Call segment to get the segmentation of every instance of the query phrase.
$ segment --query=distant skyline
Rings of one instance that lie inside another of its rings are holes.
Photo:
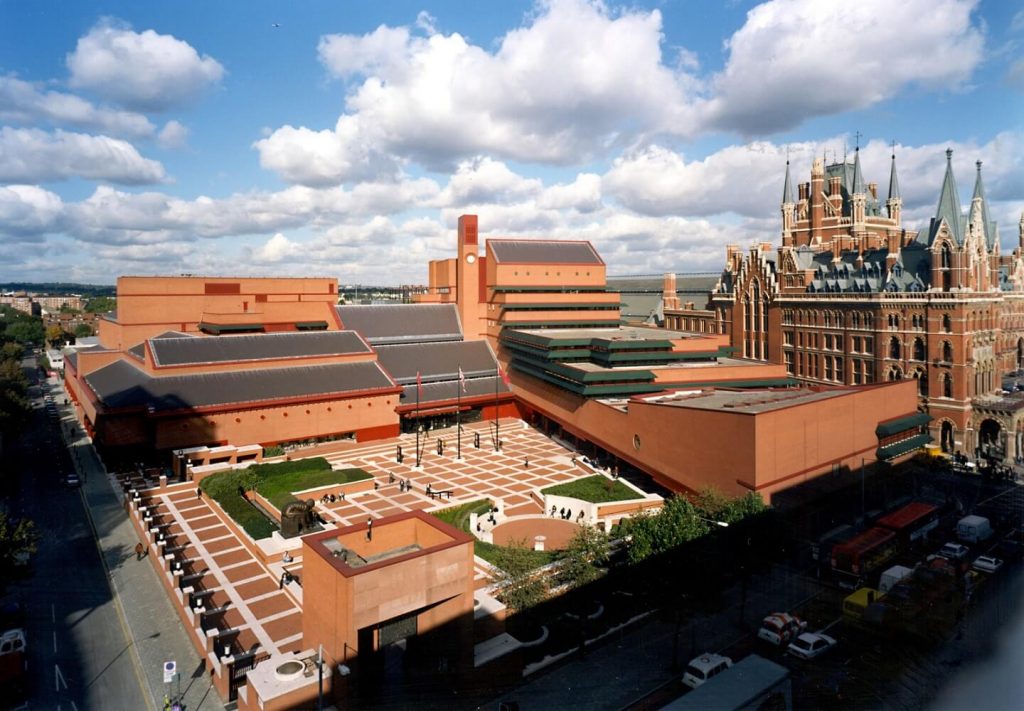
[[[859,144],[866,180],[887,189],[890,151],[895,150],[907,228],[921,229],[935,210],[948,147],[952,149],[962,203],[969,204],[977,160],[981,159],[991,218],[999,223],[1003,253],[1015,248],[1024,192],[1024,9],[1014,3],[972,0],[703,2],[672,0],[630,2],[385,3],[300,2],[142,3],[127,0],[80,3],[0,0],[0,281],[111,283],[122,274],[333,276],[343,283],[425,283],[427,260],[452,256],[457,216],[478,213],[482,236],[592,239],[613,275],[722,269],[726,243],[778,242],[784,169],[789,156],[795,181],[807,181],[813,156],[841,159]]]

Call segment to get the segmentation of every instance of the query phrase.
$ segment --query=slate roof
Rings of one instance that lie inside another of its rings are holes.
[[[151,407],[155,412],[232,404],[244,404],[288,398],[335,394],[392,387],[393,383],[374,361],[349,363],[160,377],[153,377],[126,361],[120,360],[91,373],[84,378],[106,409]]]
[[[590,242],[584,241],[540,240],[519,240],[489,239],[488,246],[497,262],[530,264],[535,263],[570,264],[587,264],[600,265],[604,264]]]
[[[496,376],[469,378],[467,374],[465,391],[461,393],[461,398],[472,398],[484,396],[494,397],[496,390],[499,395],[509,393],[510,389],[506,386],[501,378]],[[424,383],[421,388],[419,403],[421,408],[427,407],[432,403],[458,399],[457,380],[450,380],[433,383]],[[403,386],[403,391],[400,397],[401,406],[415,405],[417,400],[416,385],[414,380],[413,383]]]
[[[387,304],[383,305],[349,306],[337,306],[336,310],[345,328],[356,331],[373,346],[381,345],[424,342],[429,341],[450,341],[462,339],[462,330],[455,304]]]
[[[495,374],[497,366],[496,359],[487,342],[482,340],[409,344],[411,345],[377,346],[378,361],[389,375],[399,384],[415,383],[418,371],[424,384],[435,381],[457,379],[460,365],[467,380],[473,377]]]
[[[319,332],[296,332],[207,337],[160,337],[149,340],[156,366],[170,366],[209,363],[221,363],[362,353],[371,353],[369,346],[354,331],[323,331]]]

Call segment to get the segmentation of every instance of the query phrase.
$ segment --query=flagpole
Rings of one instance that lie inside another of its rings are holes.
[[[464,384],[461,363],[458,367],[459,378],[457,382],[457,456],[457,460],[461,460],[461,394]]]
[[[499,415],[498,390],[498,383],[500,379],[500,365],[496,365],[495,388],[495,451],[500,451]]]

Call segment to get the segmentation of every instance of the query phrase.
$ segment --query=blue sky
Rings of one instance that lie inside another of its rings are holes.
[[[122,274],[330,275],[346,283],[424,283],[427,259],[451,256],[458,214],[477,213],[482,235],[592,239],[615,275],[721,269],[726,244],[778,239],[783,172],[789,155],[796,180],[806,180],[814,155],[849,156],[859,142],[867,180],[887,187],[890,143],[894,142],[908,228],[924,226],[936,206],[947,146],[951,148],[964,204],[971,197],[975,161],[981,159],[992,218],[999,221],[1004,253],[1017,246],[1017,224],[1024,207],[1024,11],[1015,3],[974,0],[703,2],[421,2],[69,2],[0,0],[0,280],[111,282]]]

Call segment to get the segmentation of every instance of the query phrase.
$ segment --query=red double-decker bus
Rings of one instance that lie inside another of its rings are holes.
[[[883,517],[877,521],[876,526],[889,530],[896,534],[901,546],[907,546],[925,537],[939,525],[940,511],[937,506],[919,501],[914,501]]]
[[[833,547],[831,557],[832,567],[841,586],[855,588],[863,577],[882,565],[895,555],[899,547],[899,542],[895,533],[888,529],[876,526],[861,533],[847,541]]]

